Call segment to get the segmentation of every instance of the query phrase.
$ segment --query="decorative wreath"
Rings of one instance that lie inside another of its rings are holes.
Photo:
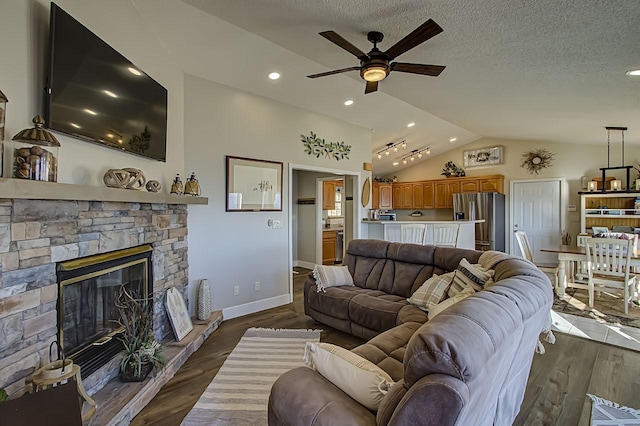
[[[523,153],[522,157],[521,166],[526,169],[528,173],[537,175],[542,169],[550,167],[555,154],[543,148],[539,148],[541,149],[536,149]]]

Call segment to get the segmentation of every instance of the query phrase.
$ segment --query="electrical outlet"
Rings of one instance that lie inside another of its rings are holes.
[[[233,292],[234,296],[240,295],[239,294],[239,285],[238,287],[237,285],[233,287]]]
[[[254,288],[256,292],[259,292],[261,289],[261,284],[259,281],[254,283]]]

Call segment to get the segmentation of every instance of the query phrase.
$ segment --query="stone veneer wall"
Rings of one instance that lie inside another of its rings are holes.
[[[172,286],[178,288],[187,302],[188,267],[187,250],[187,206],[181,205],[101,202],[0,199],[0,386],[13,396],[22,394],[34,371],[49,361],[49,345],[56,339],[57,329],[56,305],[58,293],[56,277],[56,262],[147,244],[152,244],[154,310],[154,333],[160,340],[172,331],[164,307],[164,290]]]

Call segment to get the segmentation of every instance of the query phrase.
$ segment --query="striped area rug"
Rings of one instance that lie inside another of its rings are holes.
[[[304,365],[303,359],[305,343],[309,341],[319,342],[321,330],[301,330],[250,328],[245,333],[238,344],[227,358],[220,370],[192,409],[182,422],[183,426],[217,425],[267,425],[267,404],[271,386],[280,375],[293,368]]]

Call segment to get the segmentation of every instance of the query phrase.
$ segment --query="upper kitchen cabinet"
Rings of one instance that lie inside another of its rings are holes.
[[[372,185],[372,209],[378,209],[389,210],[393,208],[392,201],[393,196],[392,193],[392,184],[390,183],[374,182]]]

